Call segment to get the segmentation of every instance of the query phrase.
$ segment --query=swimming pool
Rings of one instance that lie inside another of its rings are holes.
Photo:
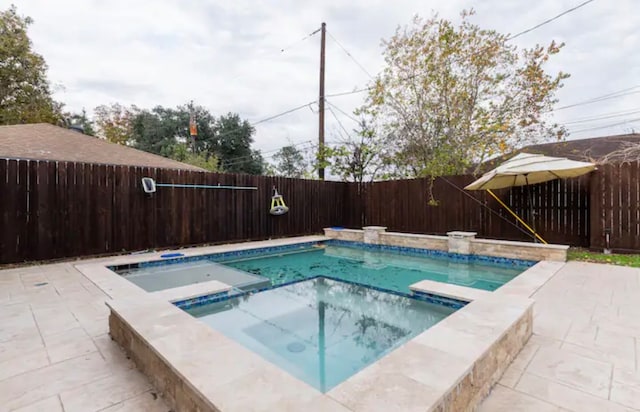
[[[146,290],[153,291],[212,280],[216,280],[244,290],[274,286],[318,276],[325,276],[397,292],[410,293],[409,285],[426,279],[486,290],[494,290],[510,280],[535,263],[531,261],[492,258],[470,255],[453,255],[442,252],[405,248],[395,248],[379,246],[371,247],[352,242],[326,242],[291,245],[284,247],[256,249],[155,262],[144,263],[133,266],[112,268],[126,278]]]
[[[326,278],[318,277],[252,294],[248,293],[219,302],[191,308],[185,310],[206,324],[319,390],[325,392],[454,312],[452,308],[419,300],[401,294],[387,293],[364,286]]]

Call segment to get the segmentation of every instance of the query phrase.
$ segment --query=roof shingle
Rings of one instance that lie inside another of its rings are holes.
[[[605,156],[623,148],[629,144],[640,144],[640,134],[632,133],[633,134],[618,135],[579,139],[526,146],[511,153],[484,162],[481,166],[481,172],[489,171],[505,161],[522,152],[557,157],[564,157],[572,160],[597,162]]]
[[[76,131],[44,123],[19,125],[0,126],[0,157],[36,160],[48,160],[123,165],[204,171],[204,169],[129,147],[112,143],[102,139],[86,135]]]

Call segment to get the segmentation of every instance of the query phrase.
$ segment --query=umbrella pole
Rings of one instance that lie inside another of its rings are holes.
[[[537,234],[533,228],[532,228],[514,212],[491,190],[487,188],[487,191],[493,198],[497,200],[499,204],[505,208],[509,213],[515,217],[518,222],[519,222],[535,236],[539,240],[544,244],[548,244],[541,236]]]

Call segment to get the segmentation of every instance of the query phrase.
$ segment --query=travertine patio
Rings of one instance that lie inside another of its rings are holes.
[[[73,267],[75,262],[12,269],[0,271],[0,411],[169,411],[148,382],[110,339],[107,333],[108,308],[103,304],[109,297]],[[534,327],[534,335],[480,408],[484,411],[627,411],[640,410],[640,377],[637,354],[640,331],[640,270],[611,266],[572,262],[565,265],[541,288],[532,296],[536,301]]]

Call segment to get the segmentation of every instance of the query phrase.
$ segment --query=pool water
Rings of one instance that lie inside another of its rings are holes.
[[[327,391],[365,367],[435,324],[453,312],[451,308],[373,289],[367,287],[324,278],[315,278],[253,294],[247,294],[224,301],[188,309],[189,313],[279,367],[323,392]]]
[[[325,276],[404,293],[410,293],[409,286],[414,283],[426,279],[486,290],[495,290],[521,273],[525,269],[517,267],[480,264],[473,262],[457,262],[445,259],[422,256],[401,255],[396,253],[379,251],[373,251],[337,246],[327,245],[322,247],[311,247],[297,251],[267,256],[220,261],[224,265],[270,279],[272,284],[276,285],[318,276]]]

